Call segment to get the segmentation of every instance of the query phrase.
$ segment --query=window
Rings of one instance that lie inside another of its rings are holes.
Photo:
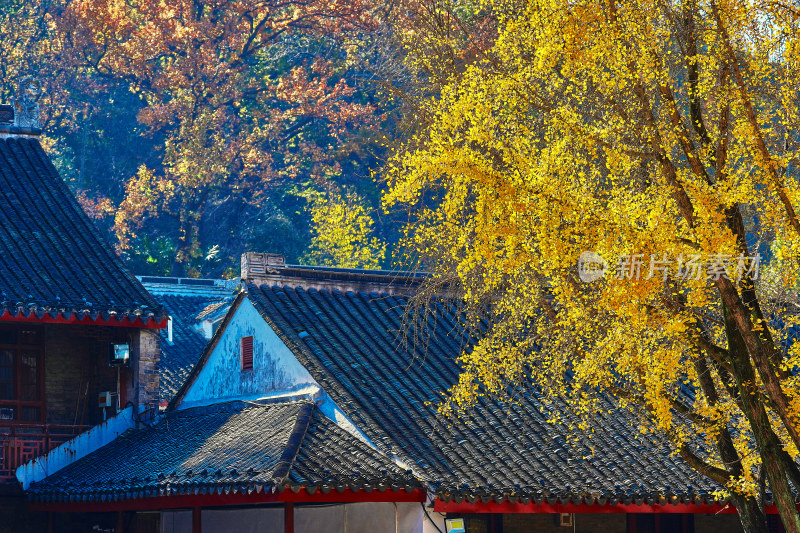
[[[1,326],[0,331],[0,422],[31,422],[38,423],[44,421],[44,380],[42,334],[40,329],[28,327],[17,327]]]
[[[253,368],[253,337],[251,336],[241,337],[240,356],[241,354],[241,368],[244,372],[244,370],[249,370]]]

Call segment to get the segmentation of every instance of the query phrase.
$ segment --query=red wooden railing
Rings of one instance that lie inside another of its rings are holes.
[[[89,426],[52,425],[16,423],[12,425],[0,425],[0,483],[16,482],[15,471],[21,465],[47,453],[54,448],[73,438],[89,428]]]

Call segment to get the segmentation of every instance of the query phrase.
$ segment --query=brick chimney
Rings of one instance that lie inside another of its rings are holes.
[[[23,78],[18,83],[15,97],[12,104],[0,104],[0,137],[25,136],[39,136],[42,131],[39,125],[39,106],[37,102],[42,93],[43,88],[35,78]]]
[[[33,101],[26,99],[21,99],[12,104],[0,104],[0,138],[6,137],[27,136],[38,136],[43,132],[39,127],[39,114],[38,105]]]
[[[250,282],[265,277],[270,274],[279,274],[277,269],[286,267],[285,257],[279,254],[247,252],[241,255],[241,278],[243,283]]]

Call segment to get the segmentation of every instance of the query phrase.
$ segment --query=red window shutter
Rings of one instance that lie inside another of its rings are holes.
[[[248,370],[253,368],[253,337],[251,336],[241,337],[241,366],[242,370]]]

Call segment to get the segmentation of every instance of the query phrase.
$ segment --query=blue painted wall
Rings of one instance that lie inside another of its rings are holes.
[[[319,387],[312,377],[259,314],[250,301],[244,298],[222,335],[201,372],[187,392],[178,409],[237,399],[252,399],[293,394],[306,394],[313,395],[319,391]],[[240,351],[240,339],[244,336],[253,336],[253,370],[241,370]]]

